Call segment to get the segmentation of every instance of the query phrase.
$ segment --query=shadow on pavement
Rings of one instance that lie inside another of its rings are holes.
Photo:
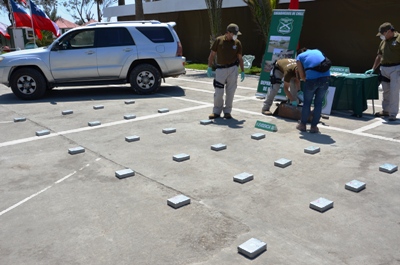
[[[1,95],[0,98],[0,104],[19,104],[42,103],[47,103],[56,104],[56,102],[77,102],[81,101],[104,100],[136,99],[143,98],[160,98],[168,96],[173,97],[180,97],[185,96],[184,90],[178,86],[161,86],[159,93],[144,95],[137,94],[132,90],[130,86],[98,86],[94,87],[83,87],[55,89],[47,92],[43,98],[36,100],[21,100],[14,95],[10,88],[10,93]]]
[[[299,138],[310,142],[329,145],[330,144],[334,144],[336,141],[330,136],[325,134],[319,133],[300,132],[301,136]]]
[[[242,126],[245,122],[247,120],[240,120],[240,121],[234,118],[230,119],[216,118],[218,119],[214,119],[214,124],[219,125],[228,126],[229,128],[238,129],[243,128],[243,126]]]
[[[352,111],[340,110],[332,110],[330,117],[331,116],[332,116],[340,118],[344,118],[348,120],[363,121],[368,121],[372,120],[376,118],[373,114],[363,113],[362,117],[358,117],[354,116]]]

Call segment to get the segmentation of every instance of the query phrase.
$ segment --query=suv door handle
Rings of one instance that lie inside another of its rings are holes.
[[[123,51],[128,52],[129,52],[133,49],[131,48],[126,48],[124,49],[123,50]]]
[[[90,50],[85,52],[85,53],[89,55],[94,54],[94,51]]]

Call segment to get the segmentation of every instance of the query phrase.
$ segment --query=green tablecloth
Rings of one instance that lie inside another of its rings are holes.
[[[352,74],[332,76],[330,78],[330,86],[336,87],[336,89],[332,106],[332,110],[352,110],[354,115],[358,117],[362,117],[362,112],[367,109],[367,99],[379,99],[379,95],[378,88],[379,86],[378,75]]]

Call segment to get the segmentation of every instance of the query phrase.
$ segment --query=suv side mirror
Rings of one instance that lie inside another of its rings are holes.
[[[51,51],[52,49],[52,51],[56,51],[60,50],[60,45],[59,41],[55,41],[53,44]]]

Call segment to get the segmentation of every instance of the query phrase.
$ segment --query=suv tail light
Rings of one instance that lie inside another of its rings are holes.
[[[177,42],[177,49],[176,56],[183,56],[183,50],[182,46],[180,42]]]

